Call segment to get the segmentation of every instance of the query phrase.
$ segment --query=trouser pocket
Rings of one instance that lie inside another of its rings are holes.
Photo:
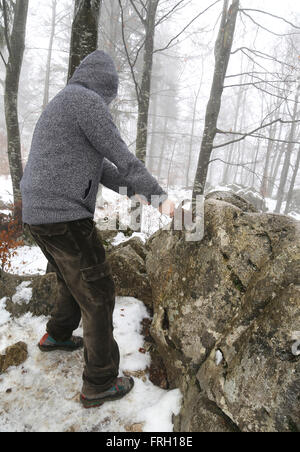
[[[105,261],[89,267],[83,268],[80,271],[82,279],[87,288],[89,295],[94,299],[99,302],[109,302],[114,304],[115,292],[115,286],[109,262],[106,259]]]
[[[72,234],[69,228],[69,222],[61,222],[59,223],[54,223],[34,225],[28,225],[31,234],[36,241],[40,240],[48,247],[51,254],[55,254],[56,257],[63,259],[63,256],[69,254],[72,256],[78,255],[81,251],[79,246]]]

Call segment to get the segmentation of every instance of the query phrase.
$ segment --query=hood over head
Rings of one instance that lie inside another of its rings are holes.
[[[109,105],[114,100],[117,95],[118,89],[118,76],[114,62],[110,56],[106,53],[104,51],[96,50],[83,59],[79,66],[77,67],[69,81],[68,84],[79,84],[95,92],[104,98],[105,102]]]

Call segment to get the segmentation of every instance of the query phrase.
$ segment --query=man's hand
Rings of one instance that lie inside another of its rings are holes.
[[[174,217],[175,205],[175,203],[169,199],[166,199],[159,207],[158,209],[161,214],[167,215],[171,217],[172,218]],[[150,203],[147,202],[137,194],[134,194],[135,198],[140,202],[145,205],[149,205]]]
[[[170,216],[172,219],[174,216],[175,208],[175,204],[172,200],[168,199],[167,199],[160,205],[159,210],[161,214],[164,214]]]

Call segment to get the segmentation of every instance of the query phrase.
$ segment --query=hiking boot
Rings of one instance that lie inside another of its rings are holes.
[[[80,401],[84,408],[90,408],[97,407],[101,406],[104,402],[108,401],[112,401],[120,399],[130,392],[134,385],[134,381],[132,377],[118,377],[113,385],[107,390],[100,393],[95,393],[86,390],[86,394],[81,393],[80,397]]]
[[[76,350],[83,347],[83,340],[81,337],[73,336],[68,340],[66,341],[57,341],[51,337],[47,332],[43,337],[38,344],[39,349],[43,352],[49,352],[57,350],[72,351]]]

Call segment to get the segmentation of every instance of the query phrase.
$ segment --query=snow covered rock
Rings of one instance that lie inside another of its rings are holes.
[[[237,184],[230,184],[225,186],[224,185],[224,190],[233,192],[237,197],[241,198],[246,201],[254,207],[256,211],[261,212],[266,212],[267,210],[266,200],[254,187]]]
[[[253,204],[242,197],[236,194],[232,191],[212,191],[206,195],[206,199],[214,199],[227,202],[239,208],[243,211],[248,212],[257,212],[257,210]]]
[[[147,244],[149,250],[146,259],[146,266],[152,288],[154,315],[151,330],[157,349],[165,364],[170,387],[179,387],[184,395],[184,405],[176,424],[178,431],[184,431],[187,426],[197,432],[197,419],[199,431],[203,431],[203,413],[210,410],[202,401],[207,398],[216,408],[214,417],[220,421],[215,428],[227,430],[234,424],[237,429],[244,431],[283,431],[300,430],[300,372],[299,357],[292,353],[292,331],[300,331],[300,242],[299,223],[282,215],[247,212],[227,202],[209,199],[205,203],[205,234],[202,242],[186,242],[184,232],[160,230],[151,237]],[[197,396],[189,397],[192,389]],[[201,416],[195,416],[195,411],[202,412]]]
[[[49,315],[53,308],[56,296],[57,287],[56,280],[56,276],[53,272],[46,275],[36,275],[24,276],[11,274],[3,272],[0,281],[0,297],[6,296],[6,310],[11,313],[14,317],[18,317],[27,312],[30,312],[35,315]]]

